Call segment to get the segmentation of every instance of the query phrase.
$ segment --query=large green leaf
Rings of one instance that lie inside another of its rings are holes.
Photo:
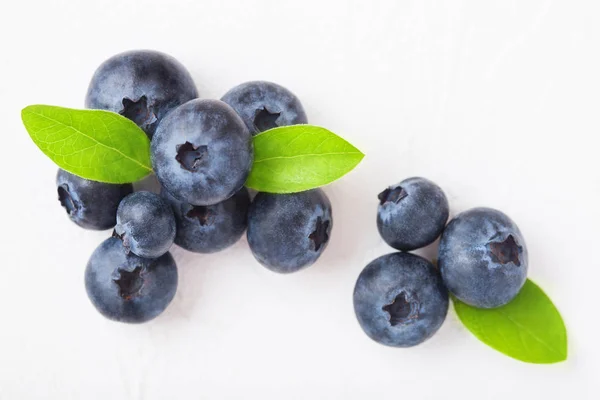
[[[311,189],[326,185],[338,179],[353,169],[365,155],[345,140],[324,128],[310,125],[295,125],[275,128],[254,136],[254,146],[255,156],[253,168],[246,183],[248,187],[264,192],[277,193],[292,193]]]
[[[133,122],[119,114],[100,110],[78,110],[46,105],[33,105],[22,109],[22,120],[31,137],[38,147],[61,168],[86,179],[110,183],[125,183],[137,181],[152,172],[150,157],[150,141],[144,132]]]
[[[455,310],[463,324],[479,339],[493,348],[513,358],[530,363],[554,363],[566,360],[567,356],[567,335],[564,323],[558,311],[545,293],[531,280],[527,280],[519,294],[507,305],[493,309],[478,309],[453,298]]]

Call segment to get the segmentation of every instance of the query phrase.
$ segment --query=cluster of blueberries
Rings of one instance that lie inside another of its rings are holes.
[[[85,283],[88,296],[101,314],[112,320],[135,323],[151,320],[165,310],[175,295],[178,279],[176,263],[168,251],[174,243],[191,252],[212,253],[225,249],[237,242],[246,230],[249,245],[256,259],[268,269],[282,273],[297,271],[314,263],[326,248],[333,227],[331,205],[325,193],[319,189],[291,194],[257,193],[253,200],[244,185],[253,163],[253,135],[278,126],[307,123],[307,118],[299,99],[288,90],[274,83],[259,81],[244,83],[227,92],[221,100],[199,99],[196,87],[188,71],[172,57],[155,51],[131,51],[114,56],[103,63],[93,75],[86,97],[85,107],[119,113],[136,123],[150,137],[153,168],[161,187],[160,194],[147,191],[134,192],[132,184],[107,184],[84,179],[59,169],[56,181],[59,199],[72,221],[84,228],[100,230],[114,228],[113,234],[94,251],[85,270]]]
[[[389,346],[408,347],[416,345],[431,337],[441,326],[446,316],[449,304],[449,292],[461,301],[478,308],[495,308],[507,304],[517,295],[526,281],[528,268],[528,254],[522,234],[516,224],[502,212],[488,208],[475,208],[460,213],[446,225],[449,215],[448,199],[440,187],[426,178],[409,178],[379,193],[377,225],[382,238],[391,246],[400,251],[377,258],[365,267],[356,282],[353,299],[356,316],[365,333],[375,341]],[[408,252],[431,244],[440,236],[438,259],[438,269],[430,261]]]
[[[59,199],[71,219],[84,228],[101,230],[114,228],[113,234],[94,251],[85,270],[85,283],[88,296],[101,314],[113,320],[135,323],[148,321],[164,311],[175,295],[178,280],[177,267],[168,249],[174,244],[192,252],[209,253],[220,251],[234,244],[246,230],[249,246],[256,259],[268,269],[282,273],[294,272],[313,264],[327,247],[333,225],[331,204],[324,192],[318,189],[292,194],[257,193],[253,199],[244,185],[253,163],[253,135],[278,126],[307,123],[307,118],[299,99],[288,90],[271,82],[257,81],[242,84],[230,90],[219,100],[200,99],[190,73],[172,57],[153,51],[134,51],[117,55],[104,62],[93,75],[86,98],[86,107],[117,112],[135,122],[150,137],[152,165],[161,187],[160,194],[144,191],[134,192],[131,184],[118,185],[89,181],[59,169],[56,181]],[[458,299],[475,307],[492,308],[506,304],[516,296],[525,282],[528,268],[527,250],[521,232],[511,219],[495,209],[477,208],[463,212],[446,224],[449,216],[448,200],[439,186],[424,178],[410,178],[379,193],[377,225],[382,238],[391,246],[400,251],[377,258],[361,272],[354,290],[354,308],[361,327],[373,339],[388,346],[407,347],[421,343],[437,331],[446,317],[450,292]],[[423,258],[408,252],[431,244],[441,235],[437,267]]]

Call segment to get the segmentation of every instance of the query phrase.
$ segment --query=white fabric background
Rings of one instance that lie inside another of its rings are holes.
[[[129,1],[23,0],[2,3],[0,15],[0,84],[2,207],[0,282],[0,399],[193,399],[251,398],[274,399],[533,399],[598,398],[598,241],[599,207],[598,112],[600,104],[598,6],[596,1],[332,1],[318,0],[284,1],[160,0]],[[330,246],[316,266],[295,275],[279,276],[261,267],[250,254],[245,239],[221,254],[202,256],[173,250],[180,268],[180,285],[176,298],[164,315],[147,325],[123,325],[103,320],[86,299],[82,274],[89,255],[108,233],[87,232],[68,221],[55,196],[55,166],[36,149],[20,122],[20,108],[36,102],[81,108],[89,77],[103,60],[119,51],[150,47],[170,53],[190,69],[203,97],[219,97],[235,84],[254,79],[272,80],[291,88],[302,100],[311,121],[342,135],[368,155],[358,169],[327,189],[334,206],[335,226]],[[529,365],[507,358],[481,344],[460,325],[452,311],[434,339],[408,350],[386,348],[370,341],[359,328],[352,310],[352,289],[359,272],[369,261],[392,250],[379,238],[375,224],[376,196],[385,186],[414,175],[426,176],[441,185],[449,196],[453,213],[475,206],[492,206],[507,212],[520,225],[530,249],[530,275],[555,301],[568,325],[570,356],[567,363],[550,366]]]

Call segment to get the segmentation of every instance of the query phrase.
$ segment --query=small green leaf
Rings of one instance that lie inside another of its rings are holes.
[[[365,155],[345,140],[324,128],[310,125],[294,125],[275,128],[254,136],[254,147],[255,155],[253,168],[246,183],[248,187],[260,191],[274,193],[290,193],[303,191],[319,187],[330,183],[338,179],[353,169]]]
[[[21,114],[24,125],[36,145],[61,168],[81,177],[96,181],[111,183],[127,183],[137,181],[152,172],[150,157],[150,142],[147,136],[135,123],[116,113],[98,110],[78,110],[46,105],[32,105],[23,109]]]
[[[567,335],[564,323],[558,311],[544,292],[531,280],[527,280],[517,297],[505,306],[493,309],[478,309],[461,302],[453,297],[455,310],[463,324],[479,339],[493,348],[511,357],[525,362],[543,364],[560,362],[567,359]]]

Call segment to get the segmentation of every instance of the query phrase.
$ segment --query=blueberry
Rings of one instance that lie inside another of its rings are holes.
[[[164,311],[175,295],[178,281],[177,265],[169,252],[156,259],[149,259],[141,258],[131,253],[127,254],[118,238],[108,238],[93,253],[87,265],[85,272],[85,285],[88,296],[98,311],[107,318],[117,321],[132,323],[140,323],[148,321],[154,318]]]
[[[105,61],[96,71],[89,85],[85,102],[86,108],[107,110],[118,113],[132,120],[152,138],[154,132],[161,119],[172,109],[198,96],[197,90],[190,74],[179,62],[172,57],[156,51],[142,51],[138,50],[118,54]]]
[[[130,251],[139,257],[150,258],[156,258],[166,253],[173,244],[176,233],[176,224],[174,215],[170,205],[158,195],[147,191],[140,191],[131,194],[124,198],[117,209],[117,221],[113,235],[121,240],[126,252]]]
[[[218,100],[200,100],[196,99],[186,103],[171,112],[161,123],[156,131],[151,145],[152,161],[156,175],[161,184],[168,192],[181,201],[195,205],[209,205],[216,204],[230,197],[241,189],[246,180],[253,162],[253,153],[252,138],[240,117],[226,104]]]
[[[377,221],[377,226],[381,236],[389,245],[399,250],[408,251],[423,247],[433,242],[441,234],[449,215],[449,207],[447,198],[441,188],[429,180],[417,177],[404,180],[397,185],[391,186],[379,194],[380,203],[378,208]]]
[[[104,230],[114,227],[116,220],[117,207],[122,199],[127,195],[133,191],[132,184],[111,184],[92,181],[81,178],[59,168],[56,179],[58,198],[61,204],[65,209],[71,220],[83,228],[97,230]]]
[[[172,205],[177,225],[177,232],[174,243],[187,250],[200,253],[212,253],[225,249],[238,241],[246,229],[248,209],[250,202],[250,197],[247,189],[243,188],[228,199],[211,206],[195,206],[179,201],[163,189],[160,194]]]
[[[453,218],[442,234],[439,249],[439,266],[445,283],[449,290],[460,300],[475,307],[486,308],[498,307],[508,303],[517,295],[526,280],[528,268],[528,254],[524,239],[516,224],[502,212],[488,208],[476,208],[464,212]]]
[[[393,253],[379,257],[366,266],[359,276],[354,289],[353,299],[356,316],[362,328],[370,338],[381,344],[397,347],[408,347],[416,345],[428,339],[439,329],[446,317],[449,301],[448,292],[434,266],[424,258],[408,253]]]
[[[223,96],[221,100],[228,104],[241,116],[249,130],[253,135],[275,127],[307,123],[307,117],[301,103],[297,97],[287,89],[274,83],[263,81],[252,81],[237,86],[232,89]]]
[[[258,193],[250,207],[249,211],[247,236],[250,247],[256,259],[270,270],[281,273],[288,273],[297,271],[314,263],[324,251],[328,243],[333,225],[331,206],[329,200],[323,191],[318,189],[292,194],[278,194]]]

